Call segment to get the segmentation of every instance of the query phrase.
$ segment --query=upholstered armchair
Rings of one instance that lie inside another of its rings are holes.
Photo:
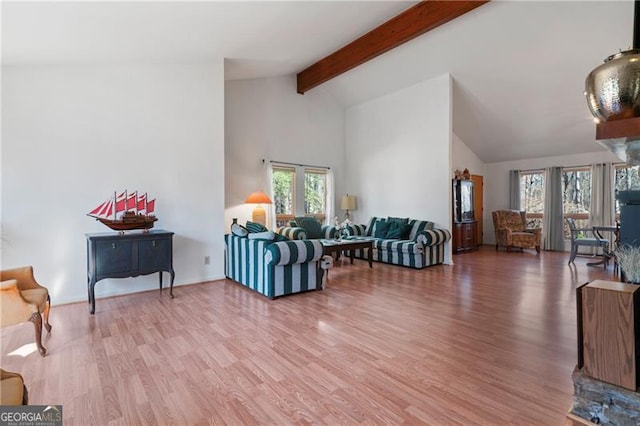
[[[530,248],[534,247],[538,253],[540,252],[541,232],[541,228],[527,228],[526,219],[526,215],[525,211],[507,210],[492,211],[496,242],[496,250],[501,246],[505,246],[508,252],[513,248]]]
[[[26,386],[24,384],[24,379],[20,374],[0,369],[0,405],[28,405],[28,394]]]
[[[0,271],[0,327],[23,323],[29,321],[33,323],[35,328],[35,343],[42,357],[46,355],[46,349],[42,346],[41,339],[44,315],[44,326],[48,332],[52,331],[49,323],[50,297],[46,288],[38,284],[34,277],[32,265],[13,269]]]

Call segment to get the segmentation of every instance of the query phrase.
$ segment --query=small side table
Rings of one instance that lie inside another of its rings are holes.
[[[162,230],[152,230],[147,232],[137,232],[121,234],[113,232],[86,234],[87,244],[87,264],[88,298],[91,314],[95,314],[95,298],[94,287],[97,282],[106,278],[120,278],[135,277],[159,272],[159,286],[161,293],[163,286],[163,270],[171,275],[170,288],[170,297],[174,298],[172,292],[175,275],[172,263],[172,238],[175,233]]]

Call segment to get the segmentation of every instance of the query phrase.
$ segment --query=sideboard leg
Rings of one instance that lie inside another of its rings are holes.
[[[173,291],[173,287],[175,275],[175,273],[173,269],[171,269],[170,274],[171,274],[170,289],[170,296],[172,300],[174,297],[172,291]]]
[[[91,281],[89,285],[89,293],[90,313],[92,316],[95,312],[95,291],[94,293],[95,282]]]
[[[159,271],[159,288],[160,292],[162,292],[163,286],[163,271]]]

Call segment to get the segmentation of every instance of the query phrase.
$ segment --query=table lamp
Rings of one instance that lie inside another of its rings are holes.
[[[250,194],[245,201],[245,203],[250,204],[257,204],[252,214],[252,221],[266,226],[266,214],[265,210],[262,206],[262,204],[272,204],[272,200],[262,191],[257,191]]]
[[[350,215],[349,211],[351,210],[355,210],[357,207],[356,197],[351,195],[345,194],[347,195],[342,196],[341,201],[341,209],[346,211],[345,214],[345,219],[349,219],[350,221]]]

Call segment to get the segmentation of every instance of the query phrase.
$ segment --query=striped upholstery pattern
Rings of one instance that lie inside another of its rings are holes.
[[[376,238],[373,243],[374,249],[389,251],[398,251],[404,253],[418,254],[424,252],[424,245],[410,240],[387,240]]]
[[[290,226],[286,227],[281,227],[276,230],[276,233],[284,236],[292,240],[304,240],[308,238],[306,232],[304,228],[298,227],[293,227]],[[335,228],[330,225],[323,225],[321,228],[321,238],[326,239],[333,239],[335,232]]]
[[[318,240],[296,240],[292,241],[284,241],[267,245],[264,259],[268,265],[280,266],[298,263],[317,261],[322,255],[323,250],[322,245]]]
[[[426,230],[433,230],[434,226],[433,222],[417,220],[410,220],[409,223],[412,227],[408,238],[411,240],[416,240],[417,236],[422,232]]]
[[[431,246],[436,245],[443,244],[451,239],[451,235],[449,231],[444,229],[433,229],[431,230],[427,230],[418,235],[418,242],[424,235],[424,240],[423,244],[426,246]]]
[[[433,222],[417,220],[410,220],[409,223],[412,227],[408,240],[388,240],[370,237],[375,232],[373,224],[381,218],[373,217],[366,227],[362,225],[351,225],[349,239],[373,239],[373,248],[372,257],[374,261],[410,267],[420,269],[430,266],[440,264],[444,262],[445,243],[451,239],[450,231],[443,229],[433,229]],[[368,255],[365,249],[355,251],[355,257],[367,259]]]
[[[305,228],[297,227],[281,227],[276,230],[277,234],[284,236],[291,240],[303,240],[307,238]]]
[[[330,225],[323,225],[322,228],[322,238],[325,239],[330,239],[334,238],[335,232],[336,231],[334,226]]]
[[[411,230],[408,239],[415,240],[417,235],[421,232],[428,229],[433,229],[434,225],[433,222],[411,219],[408,224],[411,226]],[[366,236],[375,236],[375,222],[378,220],[384,220],[387,218],[376,217],[372,217],[366,226]]]
[[[229,234],[225,236],[226,249],[225,272],[227,277],[270,298],[321,288],[322,275],[320,271],[320,261],[322,257],[322,246],[320,242],[311,240],[301,241],[286,241],[274,242],[262,240],[252,240]]]
[[[366,234],[364,235],[371,237],[375,234],[375,223],[378,219],[379,220],[384,218],[375,217],[372,217],[366,226]]]
[[[366,225],[356,224],[349,224],[347,227],[347,234],[350,236],[365,236],[367,231]]]

